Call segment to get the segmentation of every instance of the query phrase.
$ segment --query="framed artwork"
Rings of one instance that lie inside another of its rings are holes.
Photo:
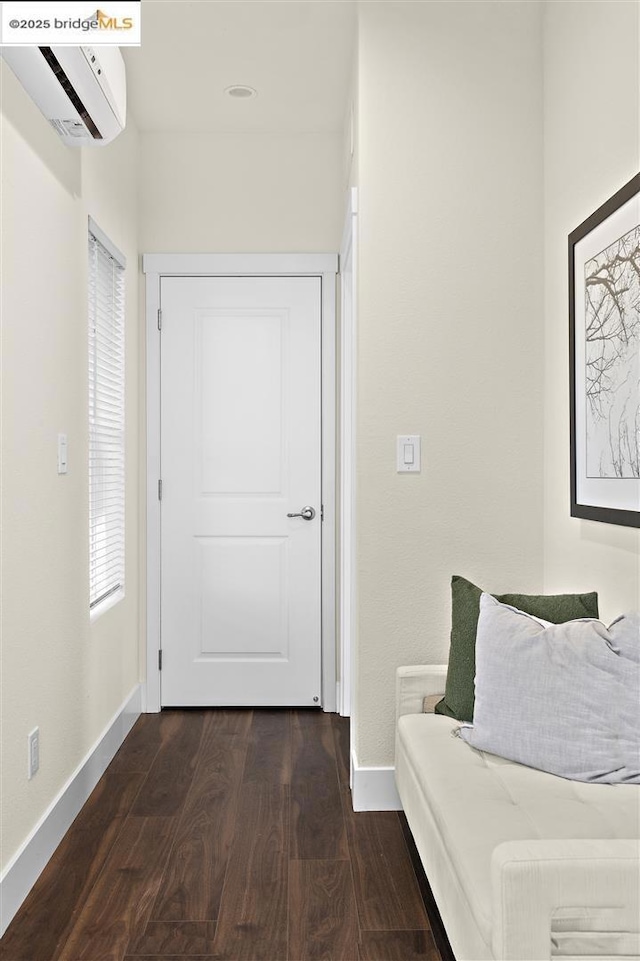
[[[627,526],[640,527],[640,177],[639,173],[569,235],[570,399],[571,516]]]

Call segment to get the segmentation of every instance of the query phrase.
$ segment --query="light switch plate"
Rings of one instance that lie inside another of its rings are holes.
[[[397,472],[402,473],[406,472],[415,473],[420,472],[421,468],[421,439],[420,435],[397,435]]]

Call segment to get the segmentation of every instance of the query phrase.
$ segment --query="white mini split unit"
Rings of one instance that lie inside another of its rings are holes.
[[[73,146],[98,145],[108,144],[124,129],[126,121],[126,79],[124,62],[118,46],[86,47],[2,47],[2,56],[38,107],[66,144]]]

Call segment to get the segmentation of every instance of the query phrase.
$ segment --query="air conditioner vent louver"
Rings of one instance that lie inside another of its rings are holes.
[[[103,139],[101,134],[69,79],[50,47],[38,47],[60,85],[77,111],[90,135],[95,139]],[[79,132],[68,130],[70,136],[82,136]],[[61,121],[65,127],[72,121]]]

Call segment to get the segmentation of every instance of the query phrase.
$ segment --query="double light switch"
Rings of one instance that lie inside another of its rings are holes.
[[[420,435],[397,435],[397,472],[420,472],[421,466],[421,440]]]

